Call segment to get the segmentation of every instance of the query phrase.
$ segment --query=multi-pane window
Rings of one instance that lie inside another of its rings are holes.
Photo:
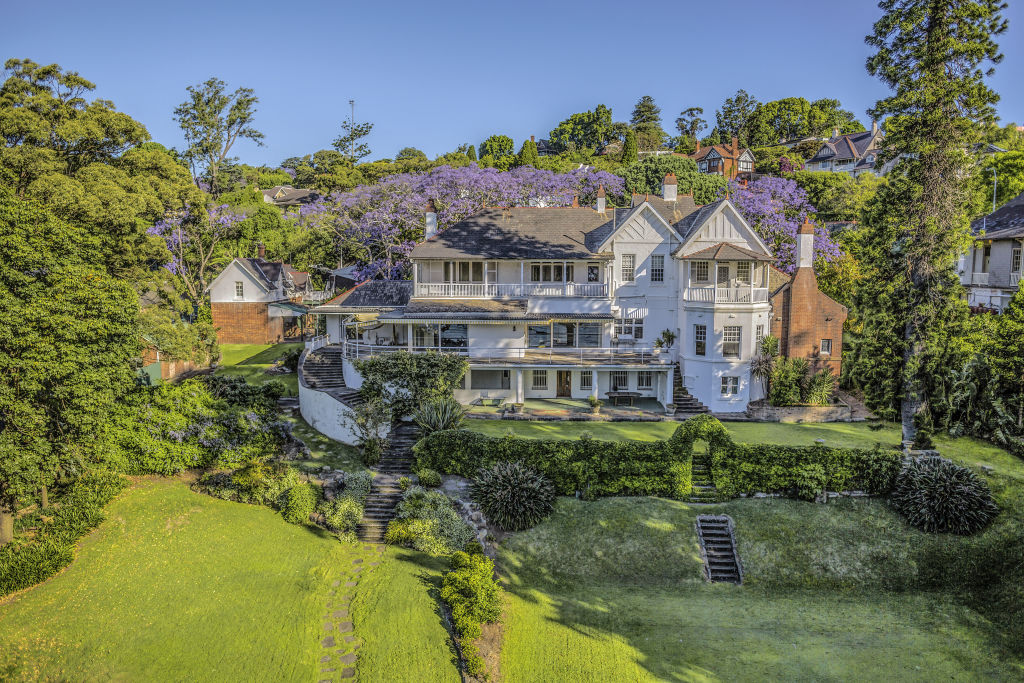
[[[631,336],[635,339],[641,339],[643,336],[643,318],[620,318],[615,321],[615,334],[621,336]]]
[[[593,263],[587,263],[587,282],[592,283],[599,282],[600,278],[600,268],[599,264]]]
[[[831,355],[832,351],[832,339],[821,339],[820,348],[820,353],[823,355]]]
[[[600,323],[580,323],[578,327],[578,346],[583,347],[600,347],[602,332]]]
[[[588,390],[593,388],[593,372],[589,370],[580,372],[580,389]]]
[[[721,396],[734,396],[738,394],[739,378],[735,376],[722,376],[721,391]]]
[[[709,261],[696,261],[691,264],[692,272],[692,280],[695,282],[700,282],[704,283],[709,282]]]
[[[653,282],[664,282],[664,269],[665,259],[664,255],[651,255],[651,265],[650,280]]]
[[[529,348],[566,347],[599,347],[601,342],[601,323],[553,323],[549,325],[528,325],[527,331]]]
[[[653,386],[653,372],[648,370],[638,371],[637,378],[637,389],[651,389]]]
[[[696,324],[694,327],[694,354],[698,356],[706,356],[707,328],[705,324]]]
[[[620,264],[621,280],[624,282],[631,282],[635,281],[635,254],[622,254],[621,257]]]
[[[532,325],[528,326],[528,347],[533,348],[546,348],[550,346],[551,338],[551,329],[549,325],[546,324],[542,325]]]
[[[235,287],[235,298],[244,298],[244,283],[241,281],[235,281],[234,285]]]
[[[741,326],[725,326],[723,332],[723,357],[739,357],[740,353]]]
[[[564,276],[568,273],[568,280],[572,282],[572,265],[566,268],[564,263],[532,263],[530,270],[532,282],[562,282]]]
[[[546,390],[548,387],[548,374],[547,370],[532,370],[532,389],[537,390]]]
[[[761,341],[764,337],[764,324],[760,324],[756,326],[755,339],[755,345],[758,346],[760,345]]]
[[[737,274],[736,278],[738,283],[750,285],[751,281],[751,262],[739,262],[737,265]]]
[[[1021,247],[1012,248],[1011,255],[1011,272],[1020,272],[1022,265],[1022,251]]]
[[[628,375],[626,371],[617,370],[610,372],[610,381],[611,391],[623,391],[628,390]]]

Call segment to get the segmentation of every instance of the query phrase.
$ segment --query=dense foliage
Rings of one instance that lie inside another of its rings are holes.
[[[353,361],[364,381],[359,391],[366,401],[381,401],[389,407],[395,419],[412,413],[418,406],[451,399],[453,391],[466,372],[468,363],[465,357],[455,354],[429,352],[423,353],[410,353],[404,350]]]
[[[430,401],[419,406],[413,414],[413,419],[420,428],[422,434],[426,435],[438,431],[454,429],[460,429],[465,421],[465,409],[453,398],[447,397]]]
[[[306,482],[296,485],[287,491],[282,509],[282,515],[286,521],[295,524],[306,524],[310,522],[310,517],[315,509],[318,501],[318,490],[312,483]]]
[[[462,656],[466,666],[466,672],[472,676],[485,675],[485,664],[474,641],[482,635],[482,624],[496,622],[501,616],[501,590],[494,577],[494,566],[492,560],[481,554],[461,552],[452,553],[450,558],[452,569],[444,574],[442,582],[441,598],[449,607],[456,632],[458,633]]]
[[[555,496],[554,488],[544,475],[518,462],[498,462],[478,472],[471,488],[471,496],[481,507],[487,519],[505,530],[518,531],[533,527],[552,513]]]
[[[385,537],[387,544],[406,546],[433,555],[447,555],[464,549],[473,539],[473,529],[462,521],[451,500],[440,491],[428,491],[419,486],[411,486],[405,492],[402,499],[396,507],[394,519],[389,523]]]
[[[935,533],[952,533],[964,535],[975,533],[987,526],[998,513],[998,508],[993,500],[988,485],[971,470],[941,458],[926,458],[909,461],[898,474],[890,499],[893,507],[905,517],[910,524],[924,531]]]
[[[717,199],[727,182],[722,176],[715,174],[703,174],[698,172],[695,160],[686,157],[670,155],[646,156],[642,159],[622,166],[617,172],[622,176],[627,194],[661,195],[663,181],[667,173],[674,173],[677,178],[677,190],[679,194],[692,194],[696,204],[701,205],[710,203]],[[611,188],[606,188],[610,194],[615,194]]]

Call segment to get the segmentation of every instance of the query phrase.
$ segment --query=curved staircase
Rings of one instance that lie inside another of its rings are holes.
[[[673,403],[676,408],[676,415],[690,415],[704,413],[711,413],[710,409],[705,406],[688,392],[685,387],[679,366],[677,364],[674,370],[673,391]]]
[[[344,377],[344,362],[343,349],[339,346],[326,346],[307,354],[300,368],[303,380],[310,388],[325,392],[333,396],[340,401],[353,408],[363,403],[359,391],[347,386]]]

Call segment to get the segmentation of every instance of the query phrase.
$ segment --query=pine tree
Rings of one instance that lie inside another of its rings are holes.
[[[536,167],[539,161],[538,149],[536,143],[532,140],[525,140],[518,154],[516,162],[516,166],[529,166]]]
[[[878,51],[867,60],[867,71],[894,90],[892,95],[878,102],[870,112],[873,117],[886,120],[881,161],[899,160],[890,181],[906,183],[900,192],[886,193],[893,202],[869,228],[892,236],[888,252],[899,264],[902,300],[893,320],[902,330],[903,343],[897,369],[901,380],[900,410],[905,444],[916,441],[918,427],[929,423],[929,371],[945,371],[934,361],[943,355],[942,345],[948,340],[949,308],[960,295],[955,269],[956,260],[969,244],[969,177],[975,167],[971,145],[982,138],[983,127],[994,121],[998,95],[984,83],[993,70],[982,71],[982,63],[998,63],[1002,57],[993,38],[1007,30],[1001,12],[1007,5],[999,0],[982,0],[965,4],[958,0],[881,0],[878,7],[885,12],[865,41]],[[868,301],[862,318],[867,325],[873,303]]]
[[[625,164],[633,163],[638,161],[638,153],[636,133],[632,130],[628,130],[625,135],[625,139],[623,144],[622,163]]]
[[[1002,394],[1013,396],[1017,406],[1017,432],[1024,430],[1024,289],[1018,289],[1008,304],[997,318],[989,354],[992,364],[1000,376]]]
[[[476,149],[474,145],[469,145],[466,155],[470,161],[477,161],[477,156]]]

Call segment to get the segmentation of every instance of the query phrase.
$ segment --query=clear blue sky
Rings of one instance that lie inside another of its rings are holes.
[[[154,139],[170,147],[183,144],[171,112],[184,98],[186,86],[217,75],[232,87],[253,87],[260,99],[256,124],[267,135],[264,148],[243,141],[233,151],[248,163],[276,165],[285,158],[329,147],[349,111],[348,99],[356,99],[356,118],[377,124],[369,140],[375,158],[392,156],[404,145],[419,147],[432,157],[465,142],[477,144],[491,133],[509,134],[518,146],[530,134],[543,138],[564,117],[602,103],[612,107],[616,120],[626,120],[639,96],[650,94],[661,107],[666,130],[672,131],[679,110],[700,105],[711,123],[723,99],[742,87],[762,101],[792,96],[837,98],[868,124],[864,111],[886,92],[863,68],[869,51],[862,41],[879,12],[870,0],[733,0],[729,2],[508,2],[372,2],[158,1],[134,2],[33,0],[4,4],[0,41],[2,57],[27,57],[41,63],[55,62],[97,83],[96,96],[106,98],[146,125]],[[1000,42],[1006,58],[991,83],[1003,97],[998,110],[1004,122],[1024,120],[1024,0],[1010,0],[1010,29]]]

